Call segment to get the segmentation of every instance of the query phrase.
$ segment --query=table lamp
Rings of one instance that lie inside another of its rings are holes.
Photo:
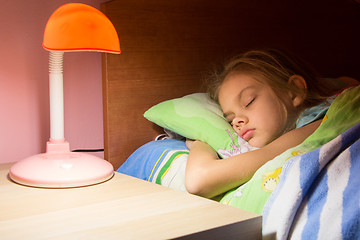
[[[50,138],[46,145],[46,153],[39,154],[16,162],[10,169],[9,176],[14,182],[24,185],[33,187],[54,188],[62,188],[88,186],[103,182],[108,180],[113,176],[114,172],[113,166],[106,160],[85,153],[77,152],[71,152],[69,143],[64,139],[64,112],[63,89],[63,58],[64,52],[85,51],[94,51],[120,54],[120,45],[117,33],[111,21],[100,11],[90,6],[79,3],[68,3],[58,8],[50,17],[46,25],[44,33],[43,44],[44,49],[49,50],[49,75],[50,109]]]

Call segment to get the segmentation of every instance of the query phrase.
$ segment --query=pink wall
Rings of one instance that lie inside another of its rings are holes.
[[[48,18],[54,10],[63,4],[72,1],[58,0],[33,0],[29,1],[17,0],[3,1],[0,10],[0,123],[0,163],[17,161],[29,156],[40,153],[45,152],[45,144],[49,137],[48,62],[48,52],[41,47],[44,28]],[[86,148],[103,148],[102,94],[101,73],[101,53],[65,53],[64,58],[64,84],[65,106],[65,139],[70,142],[71,149]],[[101,3],[106,0],[84,0],[77,1],[99,8]],[[96,155],[103,156],[102,152]]]

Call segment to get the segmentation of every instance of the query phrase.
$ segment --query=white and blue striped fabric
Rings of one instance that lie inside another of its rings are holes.
[[[315,150],[288,160],[283,169],[280,183],[270,197],[263,211],[263,235],[268,236],[272,234],[276,234],[276,239],[302,239],[306,240],[317,239],[360,239],[360,122],[336,138]]]

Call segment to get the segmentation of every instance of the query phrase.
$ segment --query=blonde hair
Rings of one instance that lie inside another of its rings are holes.
[[[294,75],[299,75],[304,78],[307,86],[305,99],[299,110],[317,105],[334,94],[335,89],[330,89],[318,78],[313,70],[300,60],[276,49],[266,49],[262,50],[254,50],[246,52],[229,60],[220,70],[215,72],[209,80],[207,84],[208,92],[211,98],[218,102],[218,96],[219,90],[224,80],[231,74],[248,74],[254,76],[256,80],[271,87],[276,94],[280,97],[281,93],[285,92],[298,93],[302,90],[292,84],[288,84],[289,78]]]

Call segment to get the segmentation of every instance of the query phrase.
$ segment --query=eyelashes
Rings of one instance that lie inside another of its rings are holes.
[[[252,98],[248,104],[246,104],[245,108],[248,108],[255,100],[255,98]]]

